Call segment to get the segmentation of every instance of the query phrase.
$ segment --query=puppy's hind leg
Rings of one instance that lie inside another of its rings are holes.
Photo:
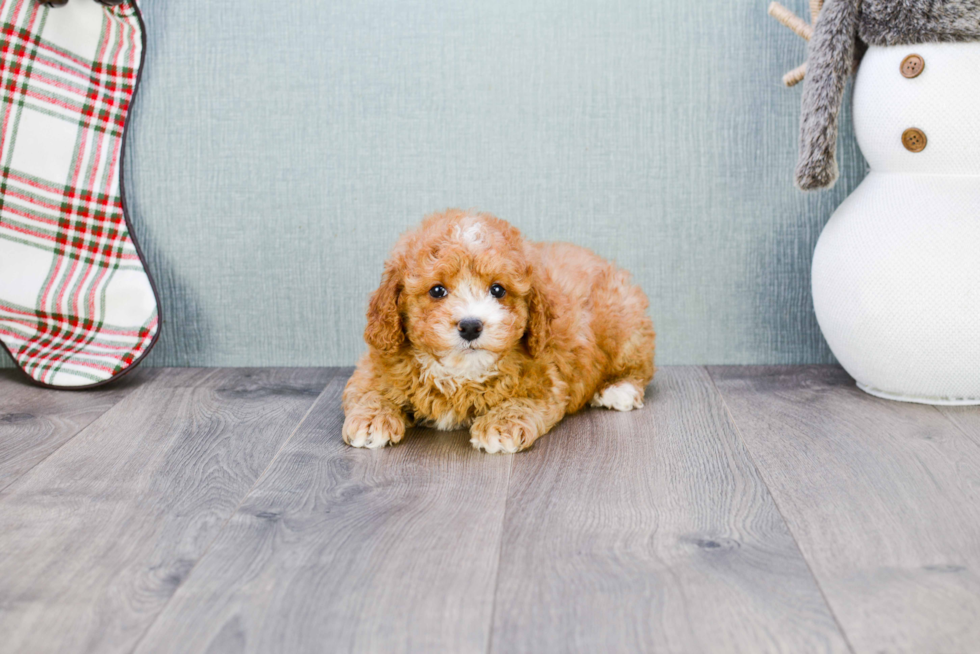
[[[589,404],[595,407],[602,407],[624,412],[643,407],[644,390],[632,381],[624,380],[607,385],[595,394]]]
[[[645,389],[652,379],[655,371],[654,364],[655,335],[651,322],[647,318],[625,344],[619,354],[606,381],[595,394],[590,402],[592,406],[603,407],[619,411],[628,411],[643,407]]]

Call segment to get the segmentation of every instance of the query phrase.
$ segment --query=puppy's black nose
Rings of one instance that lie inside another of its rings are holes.
[[[479,319],[471,318],[462,319],[458,324],[458,330],[462,338],[468,341],[473,341],[479,337],[483,328],[483,323]]]

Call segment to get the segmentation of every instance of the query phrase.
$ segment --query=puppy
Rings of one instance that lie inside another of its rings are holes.
[[[629,275],[585,248],[563,243],[535,243],[524,240],[516,228],[494,216],[451,210],[427,217],[419,227],[401,236],[385,265],[381,284],[370,299],[364,338],[369,347],[345,388],[343,439],[355,447],[378,448],[401,441],[409,425],[420,424],[444,430],[469,428],[472,445],[489,453],[516,452],[529,447],[563,418],[588,403],[625,412],[643,406],[644,390],[654,375],[655,331],[646,311],[649,302],[640,288],[630,283]]]

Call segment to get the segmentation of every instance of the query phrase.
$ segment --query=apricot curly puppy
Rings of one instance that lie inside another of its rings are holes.
[[[445,430],[469,427],[473,446],[489,452],[515,452],[529,447],[563,418],[588,403],[625,412],[643,406],[644,390],[653,377],[655,334],[643,291],[630,283],[628,274],[584,248],[564,243],[543,244],[525,241],[517,229],[494,216],[451,210],[427,218],[418,228],[402,236],[386,263],[381,284],[370,299],[365,339],[369,347],[345,389],[343,439],[352,446],[374,448],[401,441],[409,425],[421,424]]]

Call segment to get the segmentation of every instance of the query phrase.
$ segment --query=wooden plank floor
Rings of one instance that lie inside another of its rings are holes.
[[[980,652],[980,408],[945,409],[887,402],[862,394],[838,367],[796,368],[666,368],[659,371],[644,409],[626,414],[591,409],[569,418],[527,452],[512,456],[472,451],[464,434],[415,430],[398,446],[375,452],[348,448],[340,440],[340,397],[349,369],[145,370],[104,392],[68,393],[33,388],[4,370],[0,385],[0,652],[855,652]]]

